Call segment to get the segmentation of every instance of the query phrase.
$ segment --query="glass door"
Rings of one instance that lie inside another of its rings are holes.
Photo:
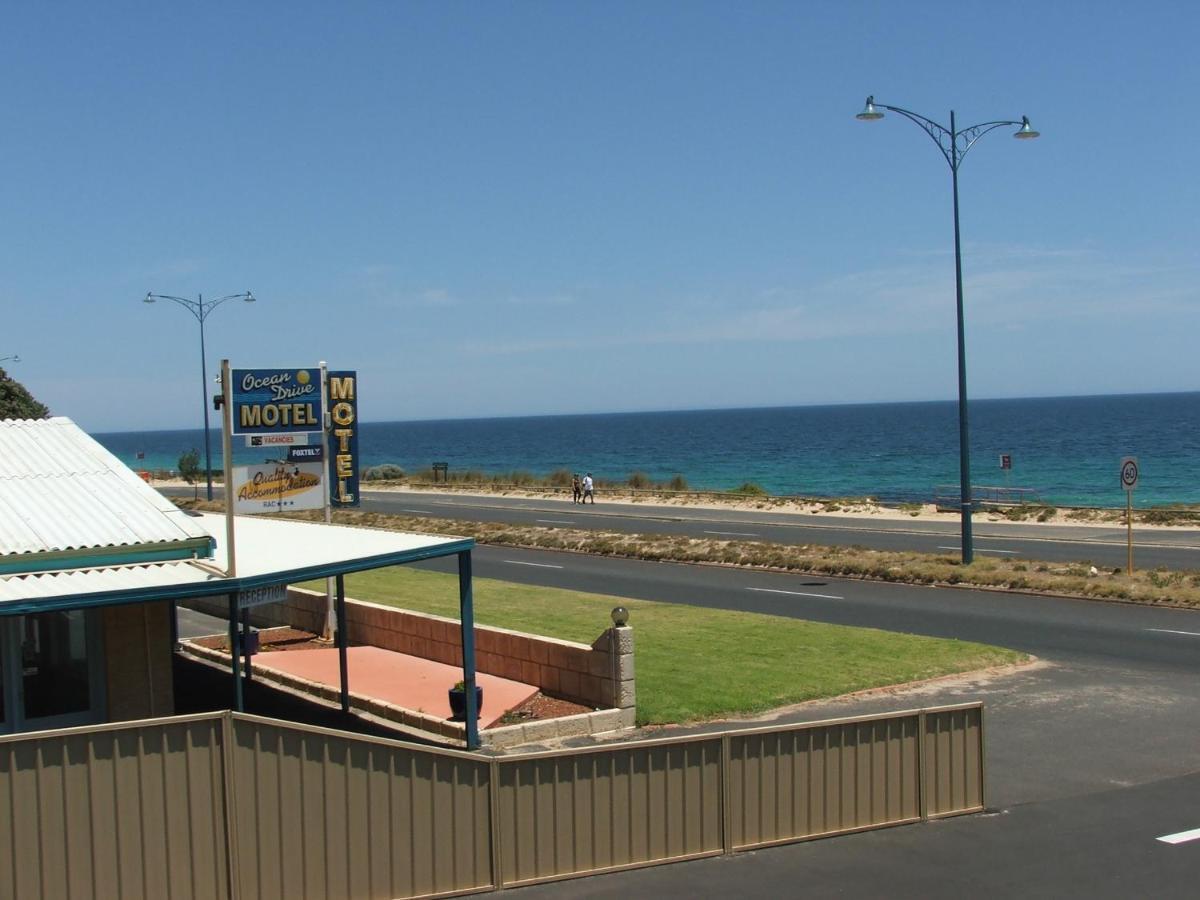
[[[93,722],[99,705],[98,655],[93,648],[96,639],[92,613],[81,610],[66,610],[0,619],[0,680],[3,684],[4,713],[2,730],[18,731],[49,729]]]

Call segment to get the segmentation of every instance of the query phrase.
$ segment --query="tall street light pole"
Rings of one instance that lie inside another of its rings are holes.
[[[10,361],[17,362],[21,362],[19,355],[14,354],[14,355],[4,357],[0,357],[0,363]]]
[[[144,299],[144,303],[153,303],[160,299],[173,301],[190,312],[198,320],[200,335],[200,349],[202,373],[202,406],[203,410],[207,495],[209,502],[213,499],[212,467],[211,462],[211,442],[209,429],[208,390],[205,351],[205,320],[217,307],[229,300],[240,299],[247,303],[256,301],[250,290],[245,292],[227,295],[214,300],[204,301],[202,295],[198,295],[196,300],[170,295],[147,293]]]
[[[950,129],[924,116],[905,109],[875,102],[873,96],[868,96],[863,110],[855,118],[864,121],[874,121],[884,117],[882,110],[892,111],[907,118],[923,129],[936,144],[949,165],[952,175],[957,317],[959,442],[960,454],[961,551],[963,565],[973,562],[972,513],[973,504],[970,479],[963,295],[958,188],[958,171],[967,153],[984,134],[1004,126],[1019,126],[1013,137],[1024,140],[1037,138],[1040,134],[1032,128],[1026,115],[1020,120],[996,120],[957,129],[954,110],[950,112]]]

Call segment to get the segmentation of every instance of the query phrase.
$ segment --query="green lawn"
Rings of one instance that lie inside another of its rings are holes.
[[[682,722],[760,712],[797,702],[1019,661],[1024,654],[986,645],[831,625],[781,617],[620,598],[476,578],[474,582],[475,622],[590,644],[609,624],[612,606],[626,605],[635,634],[638,724]],[[457,576],[400,567],[346,577],[347,596],[450,617],[458,618]],[[324,583],[305,585],[323,591]]]

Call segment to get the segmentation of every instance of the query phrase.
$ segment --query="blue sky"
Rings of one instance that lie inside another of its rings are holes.
[[[207,324],[210,370],[223,355],[244,366],[309,365],[320,359],[360,372],[362,414],[368,420],[948,398],[956,395],[950,169],[924,133],[895,115],[870,125],[854,120],[866,95],[960,125],[1028,114],[1043,139],[1018,143],[1000,129],[974,147],[960,174],[971,395],[983,397],[1200,389],[1195,345],[1200,326],[1200,193],[1195,172],[1198,7],[1185,3],[605,3],[387,3],[25,4],[6,8],[0,40],[0,310],[0,356],[22,355],[10,371],[53,408],[95,431],[197,426],[198,326],[181,308],[141,303],[145,292],[213,296],[251,289],[261,302],[222,306]]]

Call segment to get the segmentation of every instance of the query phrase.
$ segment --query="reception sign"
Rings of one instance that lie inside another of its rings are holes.
[[[259,465],[234,468],[233,489],[235,513],[240,514],[321,509],[324,505],[322,481],[324,464],[319,462]]]
[[[251,435],[317,432],[322,428],[321,417],[320,373],[316,367],[309,369],[231,369],[232,389],[232,435]]]
[[[359,505],[359,470],[357,395],[357,374],[353,371],[328,372],[329,397],[328,404],[332,426],[330,438],[330,454],[331,502],[334,507],[350,507]]]

